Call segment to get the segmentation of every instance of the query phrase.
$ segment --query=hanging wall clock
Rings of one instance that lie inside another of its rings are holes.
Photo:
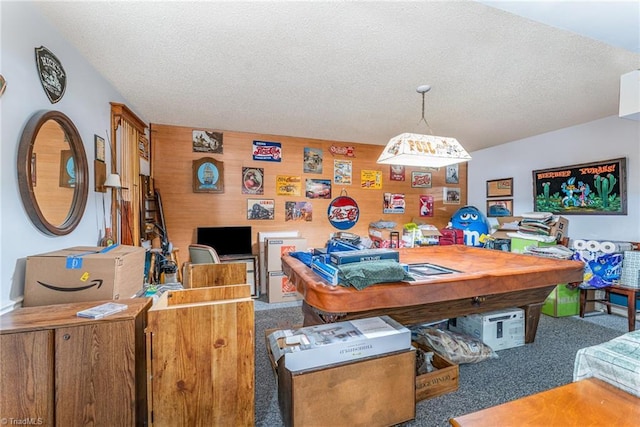
[[[42,86],[48,98],[52,104],[56,103],[63,97],[66,87],[66,73],[60,62],[55,55],[43,46],[35,49],[35,55],[38,72]]]

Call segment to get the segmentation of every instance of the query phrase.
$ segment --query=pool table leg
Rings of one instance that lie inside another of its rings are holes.
[[[536,303],[523,306],[519,307],[524,310],[525,324],[525,343],[530,343],[534,342],[537,331],[538,324],[540,319],[541,311],[544,302],[540,303]]]

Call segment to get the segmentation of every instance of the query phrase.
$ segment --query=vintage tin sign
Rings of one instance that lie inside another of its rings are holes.
[[[359,218],[359,208],[355,200],[350,197],[341,195],[330,202],[328,209],[328,218],[331,225],[340,230],[346,230],[352,228],[357,222]]]
[[[63,97],[66,87],[66,73],[57,57],[45,47],[42,46],[35,49],[35,55],[38,72],[44,91],[51,103],[57,103]]]
[[[282,150],[281,143],[277,142],[273,142],[253,140],[253,160],[264,161],[281,162],[282,158]]]

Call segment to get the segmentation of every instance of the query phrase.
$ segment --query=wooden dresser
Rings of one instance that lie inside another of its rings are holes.
[[[77,317],[77,312],[100,304],[107,301],[97,301],[23,308],[19,308],[0,317],[0,382],[3,388],[0,398],[0,417],[10,424],[24,424],[26,419],[31,424],[50,426],[73,426],[84,425],[107,426],[146,425],[146,363],[144,331],[147,312],[151,305],[151,299],[128,299],[116,301],[129,305],[127,310],[97,320]]]

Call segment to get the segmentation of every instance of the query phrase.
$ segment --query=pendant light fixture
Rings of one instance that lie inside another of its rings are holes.
[[[390,139],[377,161],[378,164],[385,164],[424,167],[442,167],[471,160],[471,156],[467,152],[455,138],[436,136],[429,134],[404,133]],[[420,122],[424,121],[427,126],[429,133],[433,133],[425,117],[425,95],[432,87],[428,85],[422,85],[417,88],[417,92],[422,94],[422,116]]]

